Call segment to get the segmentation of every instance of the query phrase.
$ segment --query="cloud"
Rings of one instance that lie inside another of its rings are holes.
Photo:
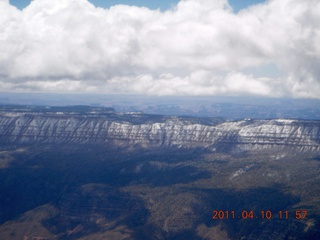
[[[320,27],[320,3],[316,0],[271,0],[235,13],[226,0],[183,0],[171,9],[164,12],[137,7],[122,5],[117,5],[107,9],[97,8],[85,0],[33,0],[29,6],[21,11],[12,6],[6,1],[0,1],[0,90],[5,91],[83,92],[116,93],[144,93],[158,95],[254,95],[277,97],[320,97]]]

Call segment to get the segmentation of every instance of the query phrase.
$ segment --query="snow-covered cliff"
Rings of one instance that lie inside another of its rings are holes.
[[[288,148],[299,151],[320,151],[320,121],[307,121],[278,119],[270,120],[258,120],[224,121],[220,120],[210,124],[206,124],[202,121],[190,120],[174,117],[160,118],[154,117],[149,121],[138,121],[144,115],[122,115],[118,114],[116,118],[105,115],[75,114],[53,113],[33,113],[1,112],[0,117],[0,144],[25,144],[60,143],[83,144],[87,143],[96,144],[108,144],[126,146],[138,145],[144,147],[157,146],[198,147],[206,147],[212,150],[226,146],[233,149],[244,150],[279,148]],[[134,121],[127,120],[134,117]]]

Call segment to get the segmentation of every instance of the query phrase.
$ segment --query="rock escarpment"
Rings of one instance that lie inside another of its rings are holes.
[[[320,151],[320,121],[292,120],[279,119],[267,120],[255,120],[247,119],[239,121],[226,121],[219,119],[206,119],[153,116],[149,118],[142,114],[119,114],[115,113],[102,115],[94,114],[68,114],[61,112],[52,113],[26,112],[1,112],[0,117],[0,144],[93,144],[127,146],[140,146],[144,147],[161,146],[192,147],[205,147],[212,150],[222,149],[245,150],[255,150],[274,148],[280,149],[285,148],[298,151]]]

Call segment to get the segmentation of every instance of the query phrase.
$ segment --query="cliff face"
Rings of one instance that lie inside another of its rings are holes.
[[[221,120],[209,123],[182,118],[162,118],[152,117],[151,121],[140,120],[144,115],[127,115],[113,114],[117,117],[109,115],[90,115],[55,113],[32,113],[2,112],[0,116],[0,144],[40,144],[44,143],[63,144],[106,144],[126,146],[138,145],[144,147],[157,146],[198,147],[206,147],[213,150],[230,146],[234,150],[255,150],[274,148],[280,149],[284,148],[299,151],[320,151],[320,121],[306,121],[277,119],[273,120],[247,120],[227,122]]]

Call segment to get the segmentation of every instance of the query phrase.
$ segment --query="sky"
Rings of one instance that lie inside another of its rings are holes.
[[[180,0],[163,0],[159,1],[153,0],[90,0],[90,1],[95,7],[109,8],[112,6],[121,4],[137,6],[142,7],[147,7],[151,9],[159,9],[162,11],[168,10],[169,9],[176,5],[179,1]],[[249,6],[259,3],[265,2],[265,0],[229,0],[229,3],[236,12],[237,12]],[[31,0],[9,0],[10,4],[15,6],[21,10],[26,7],[30,4]]]
[[[81,93],[169,95],[177,96],[247,96],[309,98],[320,98],[320,2],[316,0],[288,0],[248,1],[230,0],[133,1],[69,0],[40,0],[26,1],[0,0],[0,92]]]

